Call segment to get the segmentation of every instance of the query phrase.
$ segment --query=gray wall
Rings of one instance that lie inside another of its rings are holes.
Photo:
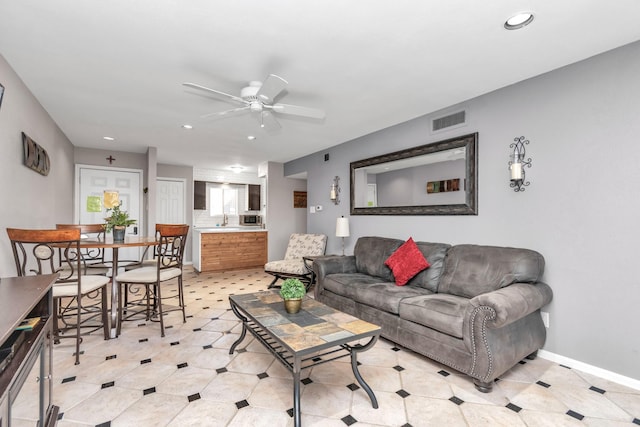
[[[113,167],[135,169],[143,170],[145,177],[144,185],[146,185],[147,165],[147,153],[139,153],[123,152],[115,150],[104,150],[81,147],[74,147],[74,162],[78,164],[93,165],[103,167]],[[112,155],[115,160],[110,164],[107,158]]]
[[[283,176],[283,163],[268,162],[267,189],[266,227],[268,231],[268,261],[283,260],[291,233],[305,233],[307,229],[306,216],[306,209],[293,207],[293,191],[305,191],[307,184],[306,180],[287,178]],[[326,193],[329,194],[329,188],[327,184]]]
[[[339,240],[333,237],[336,217],[349,214],[348,198],[337,207],[328,203],[328,187],[334,175],[340,175],[344,193],[348,194],[349,162],[472,132],[479,132],[479,216],[400,217],[356,216],[350,218],[351,237],[346,240],[350,252],[359,236],[376,235],[453,243],[470,243],[524,247],[540,251],[547,260],[545,279],[554,290],[554,300],[547,309],[551,314],[545,350],[635,379],[640,379],[640,341],[637,329],[640,288],[636,274],[638,227],[640,167],[635,164],[640,157],[640,46],[638,42],[468,101],[444,111],[467,110],[468,126],[434,135],[429,130],[430,119],[441,115],[442,111],[383,130],[285,164],[285,175],[307,171],[309,199],[325,206],[324,212],[308,215],[308,232],[324,232],[330,235],[328,252],[339,252]],[[532,184],[519,194],[509,188],[508,148],[513,139],[523,135],[531,141],[526,154],[533,159],[533,167],[526,172]],[[322,161],[325,152],[330,152],[331,162]]]
[[[29,228],[55,228],[55,223],[67,223],[73,221],[73,191],[74,173],[73,146],[0,54],[0,82],[5,88],[2,104],[0,108],[0,145],[2,152],[0,159],[0,198],[2,207],[0,209],[0,277],[16,276],[16,271],[6,231],[6,227]],[[21,132],[25,133],[47,150],[51,163],[49,176],[43,176],[24,166]]]

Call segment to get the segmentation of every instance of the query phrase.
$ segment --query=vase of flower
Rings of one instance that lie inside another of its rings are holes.
[[[127,211],[121,210],[122,200],[119,204],[107,209],[107,213],[111,215],[105,219],[106,223],[106,232],[113,231],[113,238],[114,242],[124,242],[125,233],[128,226],[136,223],[136,219],[130,219]]]

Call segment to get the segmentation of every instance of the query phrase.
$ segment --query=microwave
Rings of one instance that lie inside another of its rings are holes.
[[[239,224],[242,225],[261,225],[262,223],[262,219],[261,215],[240,215],[239,218]]]

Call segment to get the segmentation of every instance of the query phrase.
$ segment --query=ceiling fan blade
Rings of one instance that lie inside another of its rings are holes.
[[[268,132],[272,132],[277,131],[281,129],[281,125],[275,118],[273,114],[269,111],[264,109],[258,113],[253,115],[260,124],[261,128],[262,128]]]
[[[202,119],[211,118],[223,118],[233,116],[243,112],[248,111],[250,110],[250,106],[244,106],[246,107],[241,107],[233,109],[220,112],[216,112],[207,114],[200,116]]]
[[[246,101],[239,97],[232,95],[200,85],[193,83],[187,82],[183,82],[182,85],[187,87],[205,91],[226,97],[227,97],[235,101],[245,104],[247,103]]]
[[[279,103],[271,106],[265,106],[271,109],[275,112],[283,114],[287,114],[318,119],[325,119],[325,112],[322,110],[313,108],[305,107],[294,105],[284,104]]]
[[[285,89],[289,82],[274,74],[270,74],[265,80],[256,95],[260,101],[264,103],[271,104],[276,96]]]

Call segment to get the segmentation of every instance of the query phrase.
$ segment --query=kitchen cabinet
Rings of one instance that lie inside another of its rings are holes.
[[[206,210],[206,181],[194,181],[194,210]]]
[[[0,322],[0,331],[2,350],[0,377],[0,426],[5,427],[28,424],[48,427],[56,425],[59,408],[52,404],[52,305],[52,286],[57,277],[57,274],[0,279],[0,311],[2,315]],[[28,330],[17,331],[23,320],[38,318],[38,323]]]
[[[247,193],[247,202],[246,206],[248,211],[261,211],[261,190],[260,185],[247,184],[246,195]]]
[[[202,232],[195,230],[194,235],[194,268],[199,272],[222,271],[248,268],[263,267],[267,261],[268,241],[268,234],[266,230],[254,231],[238,231]]]

